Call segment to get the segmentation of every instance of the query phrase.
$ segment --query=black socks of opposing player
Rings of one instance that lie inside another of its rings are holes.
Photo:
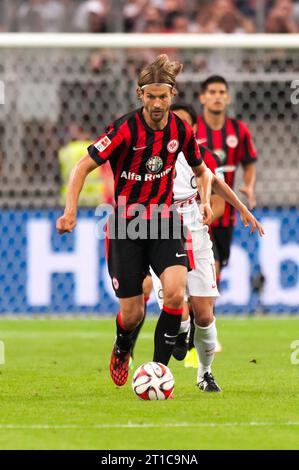
[[[177,309],[168,308],[164,305],[156,326],[155,332],[154,343],[155,347],[153,361],[162,363],[165,365],[167,365],[171,357],[173,348],[176,342],[176,340],[180,327],[183,308]]]

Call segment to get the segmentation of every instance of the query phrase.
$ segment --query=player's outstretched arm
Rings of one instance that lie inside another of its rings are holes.
[[[256,179],[256,167],[255,163],[250,163],[252,164],[248,164],[244,167],[243,174],[243,179],[244,183],[239,189],[239,191],[243,193],[247,198],[248,204],[250,209],[254,209],[256,206],[256,199],[254,190]]]
[[[79,196],[83,186],[86,176],[93,170],[98,167],[97,163],[88,155],[85,155],[76,165],[72,171],[68,184],[66,200],[66,204],[63,216],[59,217],[56,222],[56,228],[59,234],[68,233],[72,232],[72,231],[76,225],[76,218],[78,202]]]
[[[198,191],[200,195],[201,199],[200,209],[203,217],[203,224],[208,225],[212,224],[213,218],[213,212],[210,203],[211,199],[211,195],[213,175],[211,171],[207,167],[203,161],[199,166],[192,167],[192,169],[196,178],[196,182]]]
[[[222,217],[225,211],[225,202],[223,198],[215,194],[212,194],[211,199],[211,205],[213,213],[213,222],[217,220],[221,217]]]
[[[264,235],[264,231],[262,226],[241,201],[236,194],[224,181],[217,177],[218,176],[213,175],[212,186],[214,192],[225,199],[229,203],[239,211],[241,219],[243,223],[246,228],[251,226],[251,234],[257,230],[258,230],[260,236]]]

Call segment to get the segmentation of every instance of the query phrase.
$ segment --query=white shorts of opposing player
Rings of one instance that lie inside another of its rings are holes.
[[[189,296],[206,297],[218,297],[219,295],[216,281],[215,266],[215,261],[212,247],[212,243],[209,235],[208,226],[203,225],[199,207],[194,196],[194,198],[185,203],[178,203],[177,211],[182,215],[184,224],[189,230],[192,238],[193,254],[196,268],[188,273],[187,287],[185,299],[187,300]],[[163,291],[161,282],[151,269],[153,285],[157,300],[161,310],[163,306]]]
[[[189,230],[192,238],[194,262],[195,262],[195,269],[188,272],[187,287],[185,297],[186,301],[189,296],[200,297],[219,297],[216,279],[215,268],[215,261],[212,248],[212,244],[207,226],[203,225],[199,207],[194,197],[187,202],[178,204],[178,212],[182,215],[184,223]],[[208,327],[201,327],[195,323],[195,328],[194,343],[196,348],[199,361],[199,365],[197,373],[197,384],[204,383],[205,374],[211,372],[211,365],[214,358],[217,342],[217,330],[214,320]],[[159,278],[151,270],[155,294],[161,310],[163,306],[163,292],[162,285]],[[182,321],[179,333],[183,333],[189,330],[190,320]]]

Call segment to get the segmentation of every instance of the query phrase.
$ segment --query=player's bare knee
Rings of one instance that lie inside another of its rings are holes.
[[[201,327],[207,327],[211,325],[213,321],[211,321],[210,317],[201,317],[200,319],[196,321],[196,324]]]
[[[175,290],[171,289],[171,290],[164,291],[164,304],[169,307],[174,308],[180,308],[183,306],[184,298],[184,290],[182,289]]]
[[[207,327],[211,325],[213,323],[214,319],[213,312],[207,311],[197,311],[195,314],[195,324],[201,327]]]

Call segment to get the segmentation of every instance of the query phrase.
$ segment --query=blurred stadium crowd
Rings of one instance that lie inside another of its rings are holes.
[[[137,73],[160,52],[167,52],[172,58],[181,60],[185,66],[178,84],[179,98],[192,103],[197,111],[201,111],[198,98],[200,82],[212,74],[224,75],[229,82],[233,101],[228,113],[246,121],[251,131],[260,157],[257,190],[259,204],[267,206],[296,205],[299,197],[299,188],[297,183],[298,107],[292,99],[291,83],[298,78],[299,56],[297,50],[241,50],[237,48],[230,50],[218,49],[208,50],[174,49],[100,49],[96,48],[80,49],[2,49],[0,59],[0,81],[5,84],[5,106],[0,106],[0,174],[2,181],[0,200],[3,207],[54,207],[64,202],[65,186],[71,169],[78,158],[84,154],[89,143],[99,136],[109,122],[138,106],[135,93]],[[219,33],[267,31],[273,33],[297,33],[299,26],[299,1],[283,0],[209,0],[59,0],[44,0],[12,1],[0,0],[2,30],[25,32],[91,31],[96,32],[124,31],[143,32],[180,32]],[[105,200],[111,200],[111,187],[106,195],[99,188],[108,175],[103,173],[101,179],[90,183],[90,189],[83,195],[82,204],[94,206],[98,193]]]
[[[299,1],[293,0],[126,0],[0,0],[0,31],[15,32],[78,32],[103,33],[107,32],[186,33],[224,33],[228,34],[264,32],[271,33],[299,33]]]

